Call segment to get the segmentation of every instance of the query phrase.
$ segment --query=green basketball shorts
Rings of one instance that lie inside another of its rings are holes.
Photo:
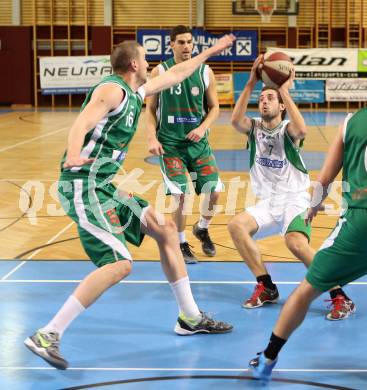
[[[367,243],[366,239],[367,225],[367,209],[363,209],[349,208],[345,214],[339,218],[337,225],[316,254],[312,263],[306,275],[307,281],[315,288],[321,291],[326,291],[338,285],[343,286],[359,278],[367,273]]]
[[[145,235],[141,229],[141,223],[144,223],[144,214],[149,206],[146,201],[136,196],[122,195],[112,183],[100,187],[93,181],[84,178],[72,179],[66,176],[61,176],[58,186],[58,191],[61,204],[68,215],[76,222],[81,242],[87,254],[97,267],[120,260],[133,260],[126,245],[127,241],[139,247]]]
[[[188,143],[186,142],[176,146],[163,144],[163,147],[165,151],[164,155],[160,157],[160,166],[166,189],[167,194],[180,194],[189,192],[188,185],[188,179],[190,174],[195,190],[196,194],[216,192],[221,192],[224,188],[223,183],[220,181],[216,160],[206,139],[197,143],[192,142]]]

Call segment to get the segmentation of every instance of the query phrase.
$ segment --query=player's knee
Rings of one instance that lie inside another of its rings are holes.
[[[177,234],[177,228],[175,222],[171,220],[166,220],[166,222],[164,226],[163,227],[164,231],[164,235],[167,237],[171,237],[172,234]]]
[[[211,202],[216,204],[218,202],[219,196],[219,192],[215,191],[216,192],[213,192],[210,194],[210,198]]]
[[[165,219],[164,224],[160,225],[158,240],[162,242],[172,240],[172,238],[177,236],[177,231],[176,224],[171,220]]]
[[[285,240],[287,248],[297,257],[298,257],[303,253],[304,249],[307,244],[307,239],[300,233],[290,233],[286,236]]]
[[[321,295],[322,292],[313,287],[305,278],[300,284],[296,290],[300,300],[304,300],[310,302],[320,295]]]
[[[239,217],[238,216],[234,216],[230,221],[228,224],[228,230],[231,236],[237,235],[238,233],[245,234],[246,234],[246,229],[243,223]]]
[[[118,261],[112,264],[109,264],[109,272],[112,283],[115,284],[119,282],[130,274],[132,270],[132,265],[130,261],[126,260],[121,260],[123,261]]]

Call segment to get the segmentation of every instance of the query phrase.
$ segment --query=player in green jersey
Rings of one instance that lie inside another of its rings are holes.
[[[87,96],[81,112],[70,129],[67,150],[62,163],[62,170],[59,186],[60,201],[68,215],[76,222],[82,244],[88,255],[98,268],[87,276],[79,285],[50,322],[25,340],[25,345],[33,352],[55,367],[61,369],[67,369],[68,363],[59,352],[59,343],[64,332],[71,322],[103,294],[106,290],[126,277],[132,270],[132,259],[126,244],[126,240],[138,246],[146,233],[156,240],[160,251],[162,266],[179,306],[179,315],[174,331],[181,335],[189,335],[197,333],[222,333],[232,331],[232,325],[214,320],[199,310],[192,295],[185,265],[179,246],[175,225],[171,220],[162,224],[153,208],[142,199],[120,193],[111,182],[125,158],[128,146],[136,130],[144,96],[152,95],[181,82],[199,67],[207,58],[220,52],[231,45],[234,39],[233,35],[225,35],[213,46],[191,60],[173,67],[161,77],[147,81],[147,73],[148,65],[143,47],[133,41],[126,41],[118,45],[111,54],[111,62],[114,74],[103,79]]]
[[[322,293],[337,285],[345,285],[367,274],[367,247],[366,242],[367,220],[367,138],[365,126],[367,119],[367,109],[363,108],[352,115],[347,116],[330,148],[326,159],[318,178],[319,186],[314,189],[311,204],[307,216],[307,222],[310,223],[319,210],[322,200],[326,198],[329,186],[334,180],[342,168],[343,170],[343,197],[344,209],[335,228],[316,254],[305,278],[288,299],[283,308],[275,326],[268,345],[266,349],[249,363],[255,377],[265,382],[270,380],[272,370],[277,361],[278,354],[292,333],[303,321],[312,301]]]
[[[172,87],[147,99],[146,118],[149,148],[150,153],[159,156],[161,171],[168,194],[172,194],[176,200],[177,208],[172,215],[177,227],[181,249],[186,263],[196,263],[197,259],[192,252],[186,238],[185,232],[186,222],[185,202],[188,192],[188,175],[190,175],[194,185],[196,194],[205,194],[205,199],[202,204],[200,220],[193,225],[193,235],[201,241],[203,252],[208,256],[215,256],[216,250],[208,232],[208,228],[214,213],[214,209],[219,197],[219,192],[223,190],[223,185],[219,177],[216,162],[208,141],[208,134],[210,127],[219,114],[219,104],[216,90],[214,73],[208,66],[203,64],[188,78]],[[156,77],[163,74],[176,64],[183,63],[191,58],[193,49],[193,37],[191,31],[188,27],[180,25],[172,29],[170,38],[174,57],[160,64],[152,70],[151,77]]]

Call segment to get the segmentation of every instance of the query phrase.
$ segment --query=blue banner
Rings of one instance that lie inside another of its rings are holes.
[[[256,59],[257,55],[257,31],[253,30],[246,31],[234,31],[232,32],[237,38],[232,47],[228,48],[219,55],[209,59],[212,61],[251,61]],[[170,44],[170,30],[160,30],[142,29],[137,31],[137,40],[145,49],[147,54],[146,56],[147,60],[165,60],[173,56]],[[193,57],[207,48],[215,44],[217,40],[222,35],[215,35],[201,29],[192,29],[194,45],[193,52]]]
[[[290,93],[293,99],[296,103],[321,103],[325,102],[325,84],[324,80],[295,80],[294,89],[290,89]],[[234,96],[236,102],[243,89],[249,78],[250,72],[236,72],[233,74],[234,86]],[[260,80],[255,86],[250,99],[250,103],[257,103],[258,101],[261,90],[263,88],[263,84]]]
[[[295,89],[290,90],[291,95],[295,102],[304,103],[325,103],[325,80],[295,80]]]
[[[247,82],[249,78],[250,73],[248,72],[236,72],[233,74],[234,90],[234,97],[236,103]],[[255,86],[254,90],[252,91],[249,103],[257,103],[259,98],[260,93],[263,87],[263,83],[260,81],[258,81]]]

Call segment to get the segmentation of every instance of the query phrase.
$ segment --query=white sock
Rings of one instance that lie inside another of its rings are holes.
[[[198,226],[201,229],[208,229],[210,222],[211,221],[204,218],[201,216],[199,221]]]
[[[186,242],[186,238],[185,231],[181,232],[178,232],[179,242],[182,243]]]
[[[61,338],[65,330],[74,319],[85,310],[85,309],[78,299],[72,295],[71,295],[64,304],[51,321],[44,327],[40,330],[47,332],[55,331],[59,334],[60,338]]]
[[[190,285],[189,279],[186,275],[186,277],[180,279],[175,282],[169,283],[175,296],[179,309],[184,315],[186,317],[192,319],[199,319],[201,316],[199,309],[193,297]]]

